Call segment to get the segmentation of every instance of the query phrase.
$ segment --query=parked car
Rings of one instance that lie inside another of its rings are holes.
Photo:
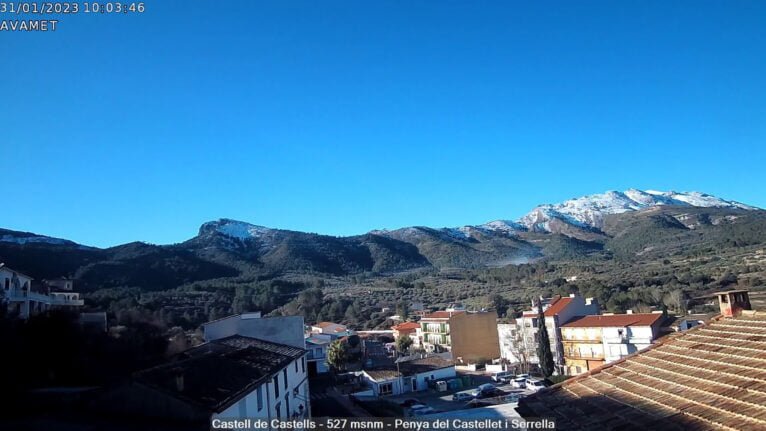
[[[507,394],[506,393],[506,392],[498,388],[493,388],[493,389],[485,391],[484,391],[476,398],[486,398],[499,397]]]
[[[482,393],[491,391],[495,389],[495,385],[488,383],[479,386],[474,390],[470,393],[475,397],[479,397]]]
[[[539,390],[548,386],[543,380],[533,379],[532,380],[531,378],[526,380],[526,388],[535,392]]]
[[[518,388],[526,388],[526,384],[527,378],[523,377],[520,377],[516,376],[511,383],[513,387]]]
[[[429,406],[422,404],[415,404],[410,406],[410,411],[413,412],[417,410],[426,408]]]
[[[524,396],[521,394],[507,394],[503,399],[503,401],[510,403],[516,403]]]
[[[419,409],[412,411],[412,416],[420,416],[429,414],[434,413],[436,413],[436,410],[431,407],[424,407],[426,408]]]
[[[420,402],[419,400],[414,398],[410,398],[405,400],[400,403],[400,406],[405,407],[411,407],[415,405],[420,404]]]
[[[467,392],[460,392],[453,394],[453,401],[467,401],[471,400],[475,398],[471,393]]]
[[[512,376],[512,373],[505,371],[504,372],[500,372],[494,373],[491,377],[493,381],[498,382],[503,382],[505,378],[506,379]]]

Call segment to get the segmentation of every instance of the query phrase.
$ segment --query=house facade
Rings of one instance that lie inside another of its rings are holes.
[[[565,363],[562,340],[561,326],[576,317],[601,314],[598,302],[593,298],[585,298],[571,293],[569,297],[562,297],[556,296],[542,302],[544,322],[538,322],[539,316],[537,304],[533,303],[532,309],[524,312],[516,322],[516,328],[518,332],[514,346],[526,360],[529,365],[539,365],[539,360],[536,353],[537,349],[537,334],[539,325],[545,324],[548,334],[556,372],[563,375],[565,371]]]
[[[420,327],[416,331],[416,338],[419,344],[428,352],[440,352],[447,351],[451,352],[456,361],[464,363],[474,363],[478,361],[497,359],[500,355],[497,328],[497,315],[495,311],[466,312],[460,304],[450,305],[447,310],[434,312],[426,315],[420,320]]]
[[[305,339],[305,349],[307,350],[308,374],[311,377],[329,372],[330,368],[327,362],[327,351],[333,339],[330,335],[322,334],[312,334]]]
[[[451,350],[453,357],[458,364],[471,364],[483,361],[490,361],[500,356],[497,327],[497,315],[495,311],[483,311],[481,312],[470,312],[454,314],[450,321],[452,349]]]
[[[74,308],[82,306],[84,303],[77,292],[72,291],[73,281],[66,279],[51,281],[45,281],[41,284],[35,285],[33,278],[0,263],[0,301],[6,309],[9,314],[25,320],[32,316],[42,313],[55,308]]]
[[[515,347],[517,340],[518,329],[516,323],[501,323],[497,325],[497,329],[500,353],[500,358],[511,364],[518,364],[525,361],[524,359],[519,357],[523,352],[518,351]]]
[[[450,320],[453,314],[464,313],[464,311],[438,311],[424,315],[419,322],[421,327],[417,329],[416,336],[420,344],[427,352],[446,351],[450,351],[452,347],[450,328]]]
[[[579,317],[564,324],[561,328],[563,351],[565,362],[565,374],[570,375],[577,375],[594,369],[603,365],[617,360],[650,346],[655,339],[660,335],[660,329],[665,317],[662,313],[635,314],[631,312],[626,314],[610,314]]]
[[[402,336],[406,336],[410,338],[413,342],[414,346],[420,346],[420,340],[418,336],[418,329],[421,328],[421,324],[418,322],[404,322],[397,325],[390,327],[393,331],[394,340]]]
[[[375,396],[387,396],[427,390],[432,382],[451,379],[456,377],[454,362],[437,356],[418,358],[375,369],[362,371],[361,375]]]

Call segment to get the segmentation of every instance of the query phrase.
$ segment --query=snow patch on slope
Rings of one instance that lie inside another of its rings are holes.
[[[74,245],[74,243],[70,241],[62,239],[36,235],[34,236],[27,236],[23,237],[19,236],[14,236],[6,234],[7,235],[0,236],[0,242],[13,243],[22,245],[27,244],[33,243],[40,244],[67,245]]]
[[[539,206],[520,219],[519,223],[531,230],[540,231],[550,231],[550,220],[559,219],[571,224],[602,229],[604,219],[607,215],[616,214],[666,205],[701,207],[714,207],[753,210],[757,208],[737,202],[725,200],[714,196],[698,192],[686,192],[680,193],[672,191],[664,192],[652,190],[643,191],[635,189],[630,189],[624,192],[611,191],[601,194],[597,194],[575,198],[558,204],[548,204]]]
[[[210,222],[203,225],[202,230],[209,231],[214,231],[232,238],[243,240],[258,238],[271,231],[271,229],[261,226],[239,221],[227,219],[222,219],[215,222]]]

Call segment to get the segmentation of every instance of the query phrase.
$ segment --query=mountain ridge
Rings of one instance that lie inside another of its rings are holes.
[[[160,245],[136,242],[103,249],[83,246],[68,240],[0,229],[0,261],[36,277],[73,276],[87,289],[124,286],[140,287],[147,290],[164,290],[199,280],[234,277],[244,274],[283,274],[293,272],[342,276],[356,274],[390,274],[422,268],[451,269],[485,268],[535,262],[540,259],[583,259],[596,254],[606,258],[617,256],[623,258],[651,252],[652,242],[667,244],[666,237],[678,238],[684,247],[707,241],[728,242],[727,232],[748,229],[750,234],[736,238],[736,244],[751,243],[749,238],[762,238],[756,233],[766,229],[766,212],[751,206],[696,192],[687,193],[629,190],[622,192],[609,192],[538,206],[517,221],[497,220],[480,225],[445,228],[414,226],[391,230],[376,230],[354,236],[335,236],[271,228],[226,218],[202,223],[197,235],[181,243]]]

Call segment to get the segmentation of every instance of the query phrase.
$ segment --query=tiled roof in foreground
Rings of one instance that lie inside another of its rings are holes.
[[[518,410],[525,418],[542,417],[555,419],[558,429],[569,430],[707,430],[766,430],[766,313],[746,312],[738,318],[717,318],[707,324],[682,333],[670,335],[648,349],[557,385],[521,400]]]

